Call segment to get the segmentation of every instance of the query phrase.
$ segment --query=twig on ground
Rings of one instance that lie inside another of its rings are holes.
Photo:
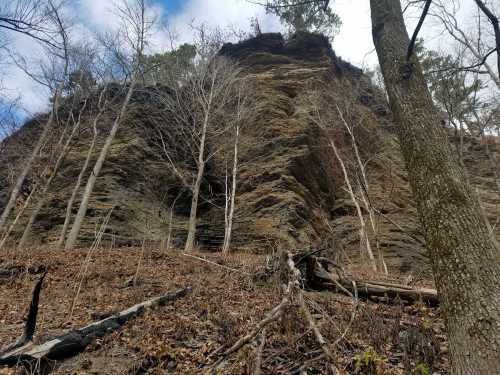
[[[210,264],[216,266],[220,267],[227,270],[240,273],[247,276],[250,276],[250,274],[246,272],[233,268],[222,265],[204,258],[185,253],[182,253],[182,255],[188,257],[202,261]]]

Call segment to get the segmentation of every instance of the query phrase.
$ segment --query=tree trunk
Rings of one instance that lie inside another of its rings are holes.
[[[47,200],[48,193],[52,182],[56,176],[70,148],[71,143],[76,133],[80,126],[81,122],[81,116],[86,107],[87,102],[86,100],[84,104],[79,113],[78,121],[74,124],[70,134],[67,139],[57,159],[52,172],[45,184],[42,190],[40,198],[32,212],[18,245],[18,249],[23,248],[29,236],[32,227],[40,211],[43,207]]]
[[[43,130],[37,141],[31,154],[25,164],[12,190],[8,201],[0,217],[0,231],[2,230],[14,206],[23,184],[28,174],[31,170],[31,168],[35,159],[39,153],[46,139],[54,121],[54,117],[57,110],[59,99],[59,87],[55,95],[54,104]]]
[[[232,175],[232,183],[230,197],[229,212],[226,221],[227,221],[225,234],[223,246],[223,254],[226,255],[229,253],[230,244],[231,240],[233,219],[234,215],[235,199],[237,179],[238,153],[239,127],[239,125],[236,125],[236,131],[234,145],[234,153]]]
[[[491,151],[488,144],[488,139],[482,135],[481,134],[481,139],[483,143],[485,152],[487,156],[490,167],[491,170],[494,176],[498,196],[500,197],[500,176],[498,172],[498,162],[494,156],[491,152]]]
[[[497,347],[500,340],[500,282],[499,253],[490,237],[476,197],[469,185],[464,171],[454,156],[439,114],[433,103],[418,62],[407,63],[406,56],[409,40],[404,23],[400,0],[371,0],[373,37],[395,121],[398,126],[398,134],[410,181],[431,259],[435,281],[446,318],[450,344],[451,370],[452,375],[478,375],[496,373],[500,367],[500,352]]]
[[[200,188],[204,173],[205,161],[203,158],[203,154],[205,138],[205,132],[204,130],[202,137],[199,160],[198,161],[198,170],[194,186],[192,191],[193,195],[191,205],[190,215],[189,219],[188,228],[188,234],[186,242],[184,251],[189,252],[193,249],[195,238],[196,233],[197,215],[197,210]]]
[[[195,182],[193,188],[193,194],[188,227],[188,234],[184,251],[189,252],[192,250],[195,240],[197,217],[197,210],[200,188],[204,173],[205,163],[205,145],[211,107],[211,103],[213,91],[210,91],[209,100],[203,121],[202,132],[199,146],[198,163],[198,170]]]
[[[108,136],[97,160],[87,182],[80,206],[65,246],[66,249],[71,249],[75,246],[79,232],[86,214],[90,197],[92,193],[97,179],[99,175],[108,152],[115,137],[130,100],[135,87],[135,79],[133,79],[129,87],[125,98],[122,104],[119,115],[116,118]]]
[[[341,167],[344,177],[345,182],[347,186],[347,190],[356,209],[360,223],[360,246],[362,250],[364,242],[371,266],[373,271],[377,272],[377,265],[372,251],[368,234],[362,211],[352,187],[347,170],[344,163],[332,138],[330,136],[329,141],[330,145]]]
[[[173,301],[186,295],[191,291],[191,287],[187,286],[137,304],[122,311],[99,321],[93,322],[83,327],[68,332],[43,343],[38,345],[34,345],[30,342],[23,346],[0,354],[0,366],[9,366],[11,367],[20,365],[28,368],[37,367],[46,363],[46,361],[62,361],[63,359],[70,358],[80,353],[97,338],[103,337],[117,330],[130,320],[141,315],[147,310],[155,307],[165,305],[168,301]]]
[[[63,246],[65,242],[66,238],[66,234],[68,229],[71,218],[71,214],[73,205],[81,185],[82,181],[87,169],[94,150],[97,139],[98,134],[97,125],[101,116],[105,110],[105,103],[104,107],[100,108],[99,112],[93,121],[93,137],[87,153],[86,158],[78,176],[70,198],[67,204],[65,219],[61,232],[57,245],[59,248]],[[100,102],[102,99],[102,95],[104,95],[106,89],[105,87],[101,93]]]
[[[21,217],[28,206],[37,189],[38,189],[38,184],[36,184],[32,189],[29,195],[26,199],[22,206],[19,210],[16,216],[4,233],[0,232],[4,236],[1,238],[0,245],[0,250],[3,248],[7,241],[12,231],[15,227]]]

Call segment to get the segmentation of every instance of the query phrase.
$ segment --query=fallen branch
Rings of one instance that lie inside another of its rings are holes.
[[[218,369],[223,366],[229,356],[238,351],[246,345],[254,341],[261,331],[262,331],[271,323],[279,319],[287,309],[291,306],[293,302],[297,303],[303,311],[310,328],[313,332],[324,354],[328,359],[329,363],[329,367],[333,375],[340,374],[333,363],[335,359],[328,347],[328,343],[319,330],[303,298],[302,281],[302,275],[300,270],[296,267],[293,255],[289,251],[284,253],[284,261],[282,267],[286,270],[288,277],[288,282],[281,303],[275,307],[247,334],[243,336],[238,340],[229,348],[224,351],[219,355],[219,359],[209,366],[206,374],[216,374]],[[213,356],[221,352],[224,348],[220,347],[211,355]],[[258,359],[255,363],[260,363],[262,359]],[[260,364],[257,371],[257,375],[260,370]]]
[[[254,329],[247,334],[243,336],[238,340],[229,348],[224,351],[216,362],[209,366],[209,367],[205,374],[217,374],[217,369],[221,367],[228,357],[232,354],[238,351],[243,347],[255,340],[258,335],[271,323],[279,319],[290,305],[293,297],[293,293],[295,289],[299,284],[299,280],[294,277],[289,277],[288,283],[284,291],[284,295],[280,303],[267,313],[265,317],[257,324]],[[212,354],[212,356],[221,351],[224,347],[221,347]]]
[[[18,364],[29,365],[35,362],[47,362],[69,358],[83,351],[95,338],[102,337],[118,329],[131,319],[142,314],[146,309],[165,304],[167,302],[185,296],[192,288],[186,287],[177,290],[143,302],[133,306],[119,313],[102,320],[90,324],[82,328],[71,331],[61,336],[39,345],[34,345],[30,342],[22,346],[4,353],[0,355],[0,366],[14,366]]]
[[[210,367],[206,374],[216,374],[218,369],[226,359],[230,355],[236,352],[246,345],[253,341],[262,330],[271,323],[277,320],[283,313],[290,304],[290,293],[291,289],[289,284],[282,300],[280,304],[274,307],[257,325],[251,332],[246,335],[241,337],[238,341],[229,348],[223,352],[219,359],[212,365]]]
[[[199,260],[218,267],[222,268],[226,270],[235,272],[248,276],[250,276],[250,274],[246,272],[217,263],[201,257],[196,256],[183,252],[182,255],[191,258]]]
[[[377,296],[393,298],[400,298],[413,303],[419,301],[427,303],[431,305],[437,305],[439,302],[436,289],[422,288],[412,288],[402,285],[382,282],[352,279],[337,274],[333,274],[325,270],[318,261],[313,272],[317,282],[321,285],[339,290],[346,294],[351,295],[355,292],[354,288],[357,287],[358,294],[366,297]],[[353,284],[355,281],[355,287]]]

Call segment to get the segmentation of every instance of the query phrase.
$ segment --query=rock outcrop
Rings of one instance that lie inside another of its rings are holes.
[[[389,111],[383,95],[374,88],[363,72],[335,55],[327,39],[319,35],[300,33],[286,40],[279,34],[265,34],[237,44],[224,44],[220,54],[241,64],[245,78],[255,87],[255,115],[250,123],[244,125],[241,134],[237,204],[233,246],[251,251],[268,252],[279,246],[288,246],[305,248],[323,246],[355,262],[360,260],[359,223],[354,205],[344,188],[343,176],[324,131],[311,118],[310,92],[323,92],[343,103],[349,99],[350,120],[355,128],[358,145],[366,162],[370,201],[377,210],[378,240],[380,248],[389,266],[404,271],[429,273],[424,243]],[[190,193],[182,187],[151,142],[148,132],[152,131],[140,111],[151,111],[151,103],[145,108],[138,97],[119,133],[96,186],[80,241],[89,243],[94,237],[100,221],[113,206],[113,212],[105,233],[119,243],[164,238],[168,225],[169,210],[174,199],[180,195],[174,208],[174,237],[178,244],[184,242],[186,222],[189,212]],[[74,148],[52,190],[53,195],[37,221],[33,237],[35,243],[55,240],[62,224],[66,202],[90,141],[88,123]],[[203,189],[206,197],[200,211],[198,242],[201,247],[216,249],[221,245],[224,229],[222,194],[225,172],[222,162],[215,157],[208,167]],[[472,181],[478,188],[488,216],[494,225],[500,200],[483,145],[475,139],[467,139],[464,157]],[[32,123],[4,142],[7,147],[0,162],[5,166],[20,164],[13,156],[16,142],[31,138],[39,125]],[[351,145],[339,116],[331,113],[331,129],[346,158],[352,153]],[[9,189],[7,168],[1,168],[0,205],[4,204]],[[104,135],[112,119],[108,118],[100,128]],[[490,147],[494,155],[499,150],[494,140]],[[17,237],[22,227],[22,222],[16,230]]]

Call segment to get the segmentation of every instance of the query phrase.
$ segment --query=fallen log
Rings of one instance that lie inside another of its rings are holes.
[[[314,282],[319,284],[323,287],[336,290],[347,294],[346,290],[351,293],[355,292],[354,288],[356,288],[359,295],[367,297],[377,296],[378,297],[387,297],[391,299],[399,298],[413,303],[421,301],[430,305],[438,305],[439,303],[437,292],[435,289],[425,288],[412,288],[404,285],[350,278],[339,273],[330,273],[322,266],[320,262],[315,261],[313,270]]]
[[[96,338],[102,337],[118,329],[128,321],[133,318],[142,314],[146,309],[161,305],[186,295],[192,288],[186,287],[165,294],[138,304],[105,319],[90,324],[82,328],[76,329],[44,343],[39,345],[35,345],[31,342],[13,350],[8,351],[0,355],[0,366],[14,366],[19,365],[30,366],[37,362],[37,367],[42,363],[49,363],[53,361],[69,358],[80,353]]]

